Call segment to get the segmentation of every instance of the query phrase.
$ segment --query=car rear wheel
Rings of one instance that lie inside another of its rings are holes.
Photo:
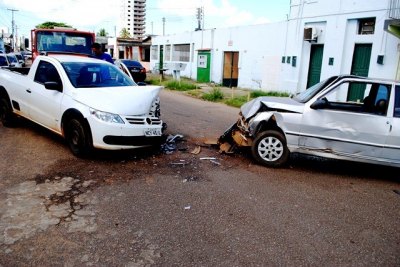
[[[280,167],[286,164],[289,158],[289,151],[286,144],[286,140],[282,133],[274,130],[269,130],[260,133],[255,139],[251,147],[252,155],[256,161],[265,166],[272,167]]]
[[[66,126],[66,139],[69,147],[71,151],[75,156],[79,157],[83,157],[87,156],[90,152],[92,147],[89,130],[86,129],[82,120],[77,119],[73,118],[74,119],[69,120]]]
[[[0,120],[4,127],[10,127],[14,126],[15,122],[15,116],[12,111],[11,105],[9,101],[6,97],[2,96],[0,98]]]

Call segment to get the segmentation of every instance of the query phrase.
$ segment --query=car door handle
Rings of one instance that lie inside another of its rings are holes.
[[[31,90],[30,89],[26,89],[26,92],[31,93]]]

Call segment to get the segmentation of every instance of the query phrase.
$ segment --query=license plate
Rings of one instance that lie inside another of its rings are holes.
[[[161,129],[146,129],[144,132],[145,136],[161,136],[162,134]]]

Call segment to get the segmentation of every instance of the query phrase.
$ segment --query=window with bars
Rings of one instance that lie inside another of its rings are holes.
[[[173,61],[177,61],[188,62],[190,61],[190,44],[179,44],[177,45],[173,45],[173,49],[172,56]]]
[[[167,45],[165,46],[164,59],[166,61],[171,61],[171,45]]]
[[[157,45],[153,45],[152,47],[151,45],[151,59],[154,60],[158,60],[159,56],[158,55],[158,47]]]

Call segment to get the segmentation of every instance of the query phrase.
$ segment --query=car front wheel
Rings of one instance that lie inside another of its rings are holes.
[[[84,157],[88,155],[91,150],[92,144],[91,144],[88,130],[85,129],[84,124],[81,120],[75,118],[68,121],[66,129],[66,139],[70,149],[73,154],[78,157]]]
[[[286,144],[286,140],[282,133],[274,130],[270,130],[259,133],[255,139],[251,147],[252,155],[256,161],[263,165],[270,167],[280,167],[286,164],[289,158],[289,151]]]

